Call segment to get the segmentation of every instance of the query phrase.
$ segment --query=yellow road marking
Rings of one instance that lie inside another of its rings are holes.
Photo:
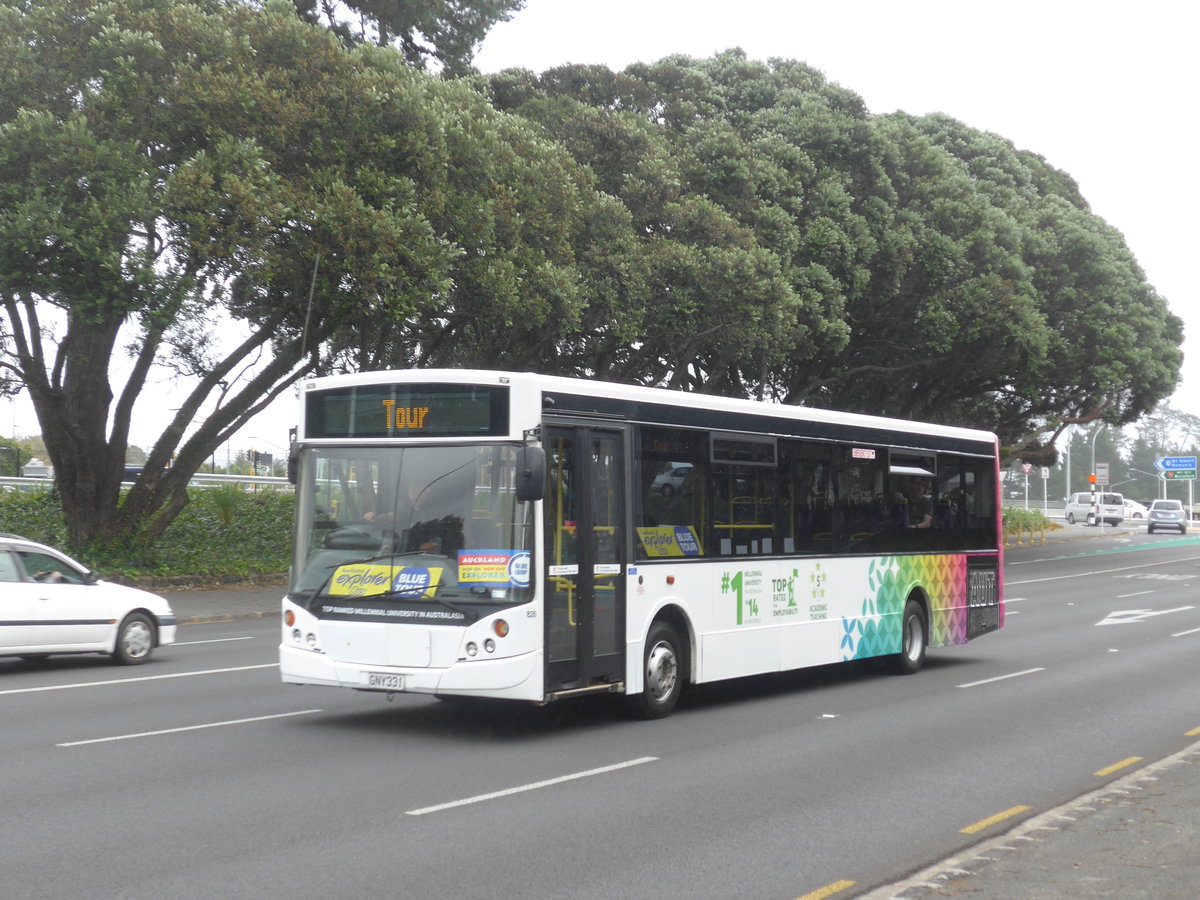
[[[1185,736],[1193,737],[1200,736],[1200,727],[1191,730],[1185,733]]]
[[[1029,806],[1022,805],[1013,807],[1005,811],[961,829],[959,833],[968,834],[974,834],[984,830],[994,825],[1031,810]]]
[[[1134,764],[1141,761],[1143,758],[1134,756],[1126,759],[1095,772],[1093,776],[1102,777],[1109,775]]]
[[[839,892],[855,886],[856,882],[848,880],[839,880],[810,893],[803,895],[795,900],[823,900]]]

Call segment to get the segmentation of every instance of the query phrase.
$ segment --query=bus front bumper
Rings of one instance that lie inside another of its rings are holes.
[[[466,696],[524,700],[544,702],[543,655],[540,650],[515,657],[459,661],[447,668],[427,668],[372,666],[337,661],[327,655],[284,643],[280,647],[280,672],[283,683],[320,685],[370,691],[451,696]]]

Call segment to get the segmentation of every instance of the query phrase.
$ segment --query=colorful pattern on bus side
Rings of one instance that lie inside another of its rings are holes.
[[[967,639],[967,561],[965,556],[930,555],[916,556],[881,557],[871,561],[867,580],[874,593],[864,598],[861,617],[854,619],[843,618],[842,650],[844,660],[861,659],[895,653],[901,648],[901,629],[904,604],[914,586],[922,587],[928,596],[931,608],[930,648],[965,643]]]

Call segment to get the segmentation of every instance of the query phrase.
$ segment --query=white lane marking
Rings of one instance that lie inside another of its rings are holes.
[[[216,639],[211,639],[181,642],[176,642],[170,646],[176,647],[203,644],[208,644],[226,642],[254,640],[254,636],[243,636],[239,637]]]
[[[1156,610],[1146,609],[1115,611],[1108,614],[1106,618],[1095,624],[1099,626],[1118,624],[1141,623],[1152,617],[1178,612],[1192,610],[1194,606],[1184,606],[1166,610]]]
[[[1200,633],[1200,628],[1195,628],[1197,629],[1192,629],[1173,634],[1170,636],[1175,637],[1188,636],[1188,635]]]
[[[1124,599],[1132,597],[1140,596],[1148,594],[1155,593],[1155,590],[1146,590],[1148,591],[1143,591],[1129,594],[1117,595],[1116,599]]]
[[[300,711],[209,723],[99,738],[59,743],[55,746],[66,748],[119,741],[221,727],[266,721],[270,720],[308,715],[323,712],[319,708]]]
[[[188,677],[227,673],[279,667],[277,662],[275,663],[186,672],[90,682],[43,686],[39,687],[6,690],[0,691],[0,696],[74,689],[95,687]]]
[[[1086,576],[1103,575],[1148,568],[1159,568],[1184,562],[1200,561],[1200,557],[1191,557],[1171,560],[1167,563],[1162,562],[1134,565],[1105,570],[1099,570],[1087,572],[1078,572],[1071,574],[1016,581],[1006,579],[1005,586],[1032,584],[1076,578]],[[1060,557],[1056,559],[1070,559],[1078,557]],[[1031,562],[1043,562],[1047,560]]]
[[[559,777],[477,796],[428,807],[406,811],[405,815],[418,816],[496,799],[584,778],[608,773],[658,760],[660,758],[650,756]]]
[[[1045,667],[1040,667],[1021,671],[988,679],[958,685],[959,688],[968,688],[995,683],[1001,681],[1013,678],[1045,671]]]

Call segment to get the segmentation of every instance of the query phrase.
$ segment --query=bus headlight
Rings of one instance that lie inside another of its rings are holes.
[[[466,652],[467,656],[472,658],[476,656],[478,652],[478,646],[473,642],[469,642],[466,646]]]
[[[487,638],[484,643],[484,648],[488,654],[494,653],[496,646],[495,642],[492,638]]]

